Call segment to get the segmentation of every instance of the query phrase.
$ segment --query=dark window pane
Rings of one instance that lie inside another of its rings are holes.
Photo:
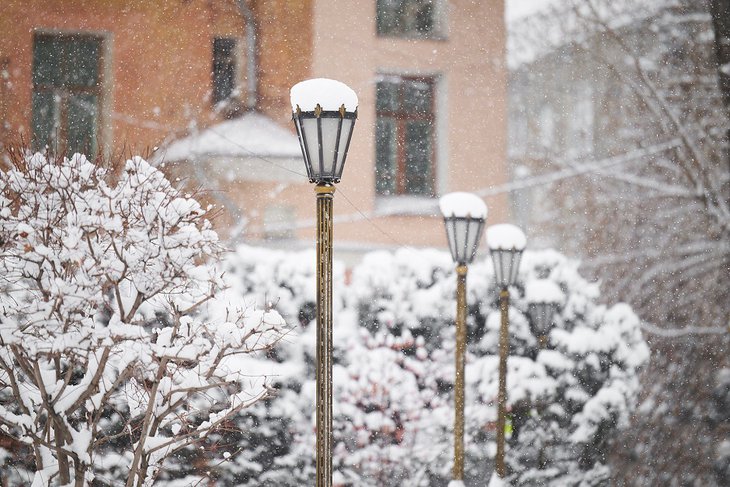
[[[236,43],[235,39],[229,38],[215,38],[213,44],[213,68],[212,72],[213,82],[213,92],[212,94],[213,102],[216,103],[228,98],[232,95],[235,88],[235,72],[236,68],[235,57],[235,47]]]
[[[399,18],[399,13],[401,4],[401,0],[377,0],[376,7],[376,17],[377,33],[383,35],[394,34],[400,32],[398,28]]]
[[[39,151],[47,145],[52,151],[61,150],[71,153],[75,152],[96,153],[97,131],[101,90],[100,56],[102,39],[98,37],[81,35],[61,35],[39,34],[34,37],[33,79],[34,85],[32,115],[32,148]],[[58,140],[61,136],[66,140]]]
[[[42,92],[34,92],[32,96],[32,142],[31,146],[33,151],[42,151],[46,145],[52,150],[55,148],[55,144],[58,128],[58,105],[52,92],[46,91]]]
[[[398,94],[398,83],[395,83],[387,81],[382,81],[377,83],[376,90],[376,107],[378,111],[395,111],[399,109]]]
[[[376,124],[376,193],[380,195],[388,195],[395,194],[396,190],[397,144],[397,140],[396,125],[393,119],[382,117],[378,117]]]
[[[65,42],[64,86],[69,87],[92,87],[96,85],[99,80],[98,72],[99,68],[100,44],[100,39],[89,37],[71,37]]]
[[[376,22],[378,35],[393,35],[409,37],[427,37],[434,32],[435,22],[435,15],[434,0],[378,0],[376,4]]]
[[[90,94],[76,94],[70,95],[67,108],[67,154],[72,154],[76,152],[92,155],[96,153],[96,129],[98,114],[97,96]]]
[[[33,84],[38,85],[61,86],[60,68],[62,61],[62,44],[59,38],[47,36],[37,36],[34,43],[33,60]]]
[[[433,178],[431,160],[431,155],[432,151],[431,144],[431,122],[421,121],[406,122],[405,137],[405,192],[409,194],[428,196],[433,196]]]
[[[404,98],[403,100],[404,110],[417,113],[430,113],[432,110],[432,88],[431,84],[425,81],[415,80],[404,84]]]

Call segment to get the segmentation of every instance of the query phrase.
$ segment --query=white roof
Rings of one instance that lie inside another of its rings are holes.
[[[474,194],[465,192],[452,192],[442,196],[439,201],[439,207],[444,217],[452,217],[463,218],[468,217],[485,219],[487,216],[487,207],[483,200]]]
[[[346,111],[353,112],[357,109],[358,103],[358,99],[356,94],[352,89],[342,82],[330,79],[322,78],[316,78],[303,81],[298,83],[291,88],[290,93],[290,98],[292,111],[296,111],[298,105],[302,111],[313,111],[318,103],[324,111],[337,111],[344,103]]]
[[[524,250],[526,243],[526,237],[522,230],[516,226],[511,224],[498,224],[487,227],[486,234],[487,245],[490,249],[497,250]]]
[[[241,157],[248,158],[255,157],[296,159],[300,160],[302,156],[298,140],[294,133],[285,129],[268,117],[260,113],[250,112],[238,118],[226,121],[210,127],[200,132],[173,142],[163,151],[162,156],[165,161],[175,161],[196,159],[207,156],[226,157]]]

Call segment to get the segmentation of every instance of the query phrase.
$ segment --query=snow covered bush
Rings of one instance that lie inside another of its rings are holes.
[[[395,253],[379,252],[368,254],[353,270],[350,284],[344,285],[341,266],[336,274],[335,337],[334,465],[337,486],[416,486],[445,485],[450,478],[453,432],[454,329],[456,276],[450,255],[436,250],[402,250]],[[553,251],[525,252],[517,286],[512,289],[511,338],[508,384],[511,435],[507,452],[511,485],[605,485],[607,470],[604,457],[618,428],[626,427],[638,393],[637,371],[648,360],[648,349],[640,334],[637,316],[625,305],[602,306],[598,286],[587,282],[577,273],[577,263]],[[301,329],[287,336],[277,357],[283,366],[278,380],[289,403],[275,407],[290,414],[286,432],[293,448],[278,451],[277,465],[300,465],[292,471],[307,483],[313,457],[314,350],[313,309],[314,301],[314,255],[310,253],[286,253],[242,248],[228,262],[229,272],[239,277],[248,300],[264,300],[290,318],[300,317]],[[496,426],[498,310],[492,265],[482,258],[470,266],[468,278],[468,336],[466,430],[467,486],[490,477]],[[546,281],[553,283],[566,298],[542,347],[531,325],[526,284]],[[267,403],[272,407],[283,399],[276,398]]]
[[[192,448],[225,427],[245,408],[270,395],[267,383],[252,370],[253,356],[270,349],[283,335],[285,323],[276,311],[250,309],[237,295],[225,292],[220,270],[207,262],[218,257],[222,249],[202,207],[191,197],[179,193],[160,172],[140,158],[129,159],[120,174],[113,174],[78,154],[70,159],[50,160],[39,154],[21,158],[0,174],[0,424],[3,436],[14,441],[16,452],[1,452],[10,485],[102,485],[149,486],[158,479],[180,477],[190,465],[208,462]]]

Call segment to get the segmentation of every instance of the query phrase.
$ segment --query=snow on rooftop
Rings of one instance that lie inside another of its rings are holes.
[[[511,224],[498,224],[487,227],[486,234],[487,245],[490,249],[501,250],[509,250],[513,249],[520,250],[524,250],[526,243],[526,237],[522,230],[516,226]]]
[[[330,79],[322,78],[316,78],[303,81],[298,83],[291,88],[290,92],[290,96],[292,111],[296,111],[297,106],[303,111],[313,111],[318,103],[324,111],[337,111],[344,103],[346,111],[353,112],[357,109],[358,103],[358,99],[356,94],[352,89],[342,82]]]
[[[474,194],[465,192],[453,192],[442,196],[439,201],[439,207],[444,217],[452,217],[463,218],[468,217],[486,219],[487,215],[487,207],[483,200]]]
[[[547,279],[535,279],[527,282],[525,286],[525,299],[531,303],[563,303],[565,297],[561,289],[554,281]]]
[[[178,161],[203,156],[255,157],[280,158],[301,158],[301,151],[297,137],[291,132],[285,129],[268,117],[259,113],[252,112],[235,119],[223,122],[197,133],[176,141],[169,145],[164,153],[164,160],[169,161]]]

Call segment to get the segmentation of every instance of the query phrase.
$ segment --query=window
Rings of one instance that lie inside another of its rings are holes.
[[[232,38],[215,38],[213,42],[213,55],[212,78],[213,87],[212,100],[214,104],[218,103],[231,97],[234,93],[236,78],[236,58],[235,54],[236,40]]]
[[[434,80],[429,78],[389,77],[378,82],[376,89],[376,189],[377,195],[401,195],[434,196],[435,192],[434,143]]]
[[[63,153],[83,152],[89,154],[96,154],[99,129],[99,118],[102,94],[102,82],[101,57],[102,39],[94,36],[75,34],[36,34],[34,38],[32,80],[33,84],[32,103],[32,149],[41,150],[46,146],[52,151]]]
[[[438,8],[441,0],[377,0],[376,9],[377,34],[383,36],[389,36],[425,38],[430,38],[438,36]]]

